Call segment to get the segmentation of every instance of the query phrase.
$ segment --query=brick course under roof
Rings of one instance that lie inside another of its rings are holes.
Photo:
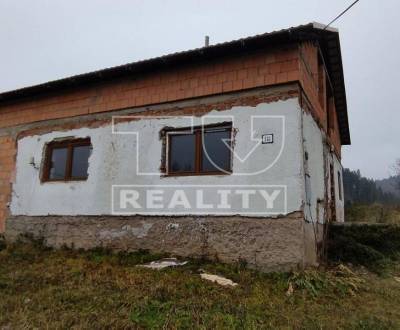
[[[265,49],[267,47],[276,46],[304,41],[315,41],[319,43],[327,68],[333,88],[340,133],[340,140],[343,145],[350,144],[350,135],[348,121],[346,96],[339,38],[338,31],[332,28],[324,29],[322,24],[315,23],[308,24],[240,39],[232,41],[186,51],[171,54],[96,71],[48,82],[37,85],[6,92],[0,94],[0,107],[2,103],[17,102],[29,97],[100,82],[113,80],[118,78],[158,71],[166,68],[177,67],[198,62],[205,62],[213,59]]]

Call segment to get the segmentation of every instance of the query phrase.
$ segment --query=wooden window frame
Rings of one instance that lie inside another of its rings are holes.
[[[83,138],[81,139],[72,139],[59,141],[55,141],[51,142],[46,145],[44,166],[42,178],[42,182],[58,182],[81,181],[87,181],[88,175],[84,177],[72,177],[73,148],[83,146],[88,146],[92,147],[91,143],[90,138]],[[64,178],[56,179],[50,178],[51,164],[52,155],[54,149],[59,149],[62,148],[67,148],[67,154],[65,174]]]
[[[218,124],[215,124],[190,128],[172,129],[166,130],[166,136],[165,167],[165,176],[193,176],[216,175],[228,175],[232,174],[232,153],[233,131],[232,123],[222,123]],[[204,132],[212,131],[213,130],[225,130],[230,132],[230,158],[229,169],[222,171],[204,171],[201,169],[202,165],[202,136]],[[183,135],[181,134],[191,134],[195,135],[195,171],[170,171],[171,166],[170,162],[171,158],[171,136]]]

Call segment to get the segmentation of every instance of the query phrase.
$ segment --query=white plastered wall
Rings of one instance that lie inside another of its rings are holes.
[[[335,198],[336,216],[336,220],[339,222],[344,222],[344,199],[343,184],[342,180],[343,180],[342,166],[336,155],[332,153],[332,160],[334,171],[333,176],[334,174],[335,190]],[[338,173],[339,172],[340,174],[341,182],[339,182]],[[340,199],[339,189],[341,189],[341,197]]]
[[[303,110],[303,127],[304,155],[305,185],[306,189],[305,206],[305,215],[307,220],[311,222],[317,221],[323,224],[325,215],[324,207],[325,189],[325,183],[324,179],[325,171],[324,169],[325,165],[323,136],[321,130],[311,115]]]
[[[344,222],[344,212],[343,183],[338,181],[338,172],[340,172],[341,181],[343,179],[342,166],[338,158],[324,143],[324,137],[322,132],[310,114],[303,111],[303,128],[304,150],[305,188],[306,192],[305,203],[305,214],[308,221],[317,221],[321,223],[325,222],[325,205],[329,205],[329,201],[325,201],[325,188],[328,193],[328,198],[330,198],[330,164],[332,164],[334,171],[333,176],[334,180],[336,216],[336,221]],[[341,194],[342,198],[340,200],[339,185],[341,185]],[[306,158],[306,152],[308,156],[308,161]]]
[[[214,115],[220,118],[208,119],[207,123],[224,121],[221,116],[234,116],[234,127],[237,131],[235,142],[235,151],[242,156],[255,145],[249,138],[251,116],[283,116],[285,130],[284,139],[275,131],[278,127],[265,126],[265,130],[261,129],[256,134],[275,133],[274,144],[262,145],[256,149],[250,162],[243,162],[233,159],[233,173],[244,173],[253,171],[271,163],[271,159],[278,155],[283,144],[282,152],[275,163],[265,172],[255,175],[236,176],[238,175],[182,177],[163,177],[159,175],[137,175],[136,153],[137,141],[133,135],[112,134],[111,125],[94,128],[83,128],[66,131],[55,131],[41,135],[27,136],[18,141],[16,172],[16,181],[13,186],[13,191],[10,209],[13,215],[106,215],[111,213],[111,186],[121,184],[142,184],[151,185],[164,184],[233,185],[237,184],[248,185],[283,185],[287,187],[287,213],[301,210],[304,199],[304,185],[303,154],[301,142],[301,111],[297,97],[289,100],[260,104],[255,107],[245,106],[238,106],[226,111],[211,111],[208,115]],[[73,182],[40,182],[40,172],[46,143],[62,137],[90,137],[93,148],[89,161],[88,177],[87,181]],[[167,126],[179,128],[190,126],[187,118],[177,117],[165,119],[145,119],[122,123],[116,126],[117,131],[140,131],[139,153],[140,157],[139,166],[141,172],[160,173],[162,142],[159,137],[160,128]],[[309,148],[311,157],[319,162],[318,154],[320,150],[311,144]],[[315,193],[314,201],[319,195],[319,184],[315,184]],[[201,125],[201,117],[195,117],[193,125]],[[314,164],[309,169],[314,172]],[[318,172],[315,180],[320,180]],[[159,214],[163,214],[163,210],[158,210]],[[34,165],[30,164],[33,159]]]

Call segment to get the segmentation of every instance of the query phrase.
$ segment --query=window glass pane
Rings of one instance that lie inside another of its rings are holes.
[[[75,146],[77,147],[73,147],[72,164],[72,169],[71,176],[74,178],[86,178],[88,175],[87,170],[88,172],[88,161],[90,154],[91,150],[91,146]]]
[[[49,179],[63,179],[65,178],[67,155],[67,148],[54,148],[52,151],[50,169],[49,175]]]
[[[202,159],[202,171],[206,172],[213,171],[221,171],[221,169],[229,171],[231,167],[231,151],[223,141],[224,140],[231,140],[231,130],[224,130],[222,131],[214,131],[204,132],[203,142]],[[229,141],[226,142],[229,144]]]
[[[170,135],[170,143],[169,145],[170,149],[169,158],[170,156],[169,163],[170,164],[169,171],[172,172],[191,172],[195,170],[195,134],[180,134],[178,135]]]

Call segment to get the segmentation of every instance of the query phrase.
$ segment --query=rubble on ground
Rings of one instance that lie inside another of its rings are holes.
[[[187,261],[179,261],[178,259],[174,258],[166,258],[155,261],[153,261],[149,263],[141,265],[138,266],[141,267],[159,270],[162,269],[170,267],[184,266],[183,265],[187,264]]]
[[[229,279],[225,278],[224,277],[212,274],[203,273],[199,275],[201,276],[201,278],[218,284],[224,286],[230,286],[234,287],[238,285],[238,284]]]

